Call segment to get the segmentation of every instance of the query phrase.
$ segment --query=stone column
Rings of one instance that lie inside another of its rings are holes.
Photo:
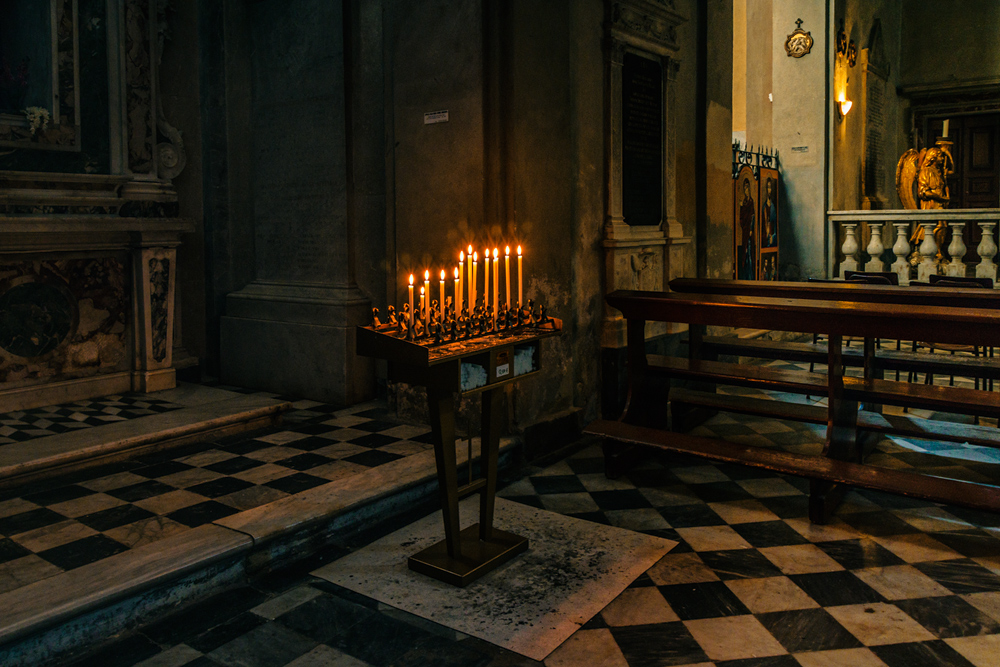
[[[226,314],[221,319],[221,374],[223,382],[346,405],[364,400],[374,393],[374,377],[372,361],[355,354],[355,327],[371,320],[371,302],[354,280],[353,159],[349,130],[353,116],[351,43],[344,43],[344,24],[352,19],[342,15],[342,4],[304,0],[250,5],[249,18],[252,46],[251,67],[256,92],[253,109],[254,151],[252,169],[254,186],[255,280],[226,298]]]

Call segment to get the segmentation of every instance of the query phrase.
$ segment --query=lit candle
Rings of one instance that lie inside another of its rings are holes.
[[[455,307],[456,314],[460,313],[462,300],[462,278],[464,274],[464,267],[465,253],[460,251],[460,261],[457,269],[456,278],[456,284]]]
[[[490,255],[488,247],[484,252],[485,258],[484,287],[484,309],[488,308],[490,303]]]
[[[420,291],[420,311],[423,317],[425,316],[426,310],[425,312],[426,303],[425,288],[421,286]],[[426,325],[426,317],[424,320]]]
[[[522,286],[522,249],[519,244],[517,248],[518,278],[518,302],[519,306],[523,303]]]
[[[440,291],[439,314],[442,321],[443,322],[445,311],[445,270],[442,269],[440,272]]]
[[[478,254],[476,251],[472,256],[472,269],[471,278],[470,305],[469,303],[470,311],[475,309],[477,298],[477,282],[478,278],[477,274]]]
[[[494,248],[493,253],[493,285],[492,300],[495,316],[499,314],[498,301],[498,248]]]
[[[505,246],[505,275],[506,297],[505,302],[508,308],[510,307],[510,267],[509,256],[510,250],[509,246]]]
[[[474,307],[475,303],[474,298],[474,291],[475,283],[473,279],[474,268],[473,261],[473,250],[472,245],[469,245],[467,255],[467,271],[465,291],[468,293],[469,306],[470,312]]]
[[[413,335],[414,315],[415,315],[414,306],[414,278],[413,274],[410,274],[409,279],[409,314],[408,333],[408,337],[412,339]]]
[[[424,281],[424,287],[421,293],[426,295],[426,301],[421,301],[421,312],[425,322],[428,320],[428,310],[430,297],[429,278],[429,270],[425,270]]]
[[[943,122],[943,131],[942,136],[943,140],[948,138],[949,130],[949,119],[945,119]]]

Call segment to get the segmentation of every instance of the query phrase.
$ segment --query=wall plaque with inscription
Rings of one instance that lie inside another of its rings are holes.
[[[662,219],[663,199],[663,113],[662,74],[660,62],[629,53],[625,53],[622,76],[622,200],[624,222],[629,225],[659,225]]]

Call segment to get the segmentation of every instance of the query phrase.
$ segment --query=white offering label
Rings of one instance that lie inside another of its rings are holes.
[[[498,378],[503,377],[508,375],[510,371],[510,364],[509,363],[505,364],[496,366],[496,377]]]

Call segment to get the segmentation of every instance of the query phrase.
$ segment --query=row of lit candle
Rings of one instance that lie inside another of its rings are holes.
[[[479,256],[470,243],[466,251],[459,252],[459,264],[454,269],[454,300],[456,315],[460,313],[463,300],[468,300],[470,309],[474,309],[480,295],[478,290]],[[483,292],[484,308],[492,306],[496,314],[499,304],[498,298],[499,278],[499,248],[495,247],[492,252],[493,269],[491,282],[490,269],[490,252],[488,248],[484,251],[484,288]],[[431,296],[430,279],[430,270],[424,270],[424,284],[420,289],[419,312],[426,322],[429,317]],[[517,304],[523,302],[523,258],[522,249],[519,244],[516,249],[517,265]],[[506,245],[504,259],[505,269],[506,303],[511,305],[510,254],[510,247]],[[446,273],[444,269],[440,270],[439,290],[439,316],[443,319],[445,312],[446,290],[445,291]],[[410,326],[413,326],[414,316],[418,311],[414,311],[414,274],[409,275],[409,311],[411,315]]]

